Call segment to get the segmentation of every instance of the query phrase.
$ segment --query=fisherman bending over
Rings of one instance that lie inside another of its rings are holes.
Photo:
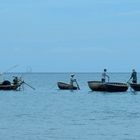
[[[106,82],[106,76],[108,78],[108,82],[110,77],[107,75],[107,69],[104,69],[104,72],[102,74],[102,79],[101,80],[103,83]]]
[[[137,71],[136,73],[135,69],[133,69],[131,75],[130,80],[129,78],[128,83],[131,79],[132,81],[132,83],[137,83]]]

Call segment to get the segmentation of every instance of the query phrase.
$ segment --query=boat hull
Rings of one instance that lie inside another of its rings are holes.
[[[0,90],[17,90],[20,86],[21,85],[0,85]]]
[[[20,83],[14,84],[9,81],[6,80],[1,83],[0,84],[0,90],[18,90],[23,83],[23,81],[18,82]]]
[[[64,90],[77,90],[78,88],[74,86],[72,86],[69,84],[61,82],[58,82],[57,84],[59,88],[59,89]]]
[[[134,91],[140,91],[140,84],[131,83],[130,86]]]
[[[112,82],[111,84],[111,82],[103,83],[99,81],[89,81],[88,84],[89,88],[93,91],[97,91],[108,92],[123,92],[127,91],[128,87],[128,85],[124,83],[116,83]]]

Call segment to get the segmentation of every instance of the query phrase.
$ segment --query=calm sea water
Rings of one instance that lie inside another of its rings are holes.
[[[69,82],[69,73],[61,73],[56,74],[42,73],[34,74],[22,74],[23,79],[32,86],[36,88],[36,90],[32,90],[32,89],[25,85],[24,90],[20,91],[0,91],[0,140],[113,140],[140,140],[140,92],[134,93],[129,90],[124,93],[111,93],[91,92],[87,85],[87,81],[92,80],[99,80],[101,74],[97,73],[87,73],[83,74],[77,73],[76,77],[80,86],[81,90],[77,91],[63,91],[58,89],[56,84],[58,81]],[[131,74],[125,73],[110,73],[111,81],[120,82],[126,82]],[[3,77],[6,79],[11,79],[13,75],[17,75],[20,76],[21,74],[7,74]]]

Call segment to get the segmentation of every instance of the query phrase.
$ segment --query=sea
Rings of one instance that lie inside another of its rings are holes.
[[[112,93],[102,92],[92,92],[88,86],[87,81],[97,80],[101,80],[101,73],[75,73],[75,77],[77,80],[80,87],[80,90],[73,91],[61,90],[58,89],[57,84],[58,81],[69,83],[70,73],[8,73],[2,76],[3,80],[12,80],[13,76],[17,76],[21,77],[28,85],[23,85],[20,91],[0,91],[0,140],[139,140],[140,138],[140,92],[134,92],[129,88],[127,92]],[[130,76],[130,73],[109,73],[111,82],[127,82]],[[140,74],[138,74],[138,81],[140,81]],[[31,87],[35,88],[34,91]],[[30,85],[32,87],[27,86]]]

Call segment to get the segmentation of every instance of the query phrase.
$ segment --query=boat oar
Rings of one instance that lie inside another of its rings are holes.
[[[128,80],[127,83],[128,87],[130,87],[130,91],[133,92],[134,92],[132,87],[131,86],[130,80]]]
[[[78,84],[77,80],[75,80],[78,90],[80,90],[79,84]]]
[[[129,80],[126,82],[129,86],[130,85],[130,81]]]
[[[35,88],[23,81],[24,85],[25,84],[34,90],[35,90]]]

